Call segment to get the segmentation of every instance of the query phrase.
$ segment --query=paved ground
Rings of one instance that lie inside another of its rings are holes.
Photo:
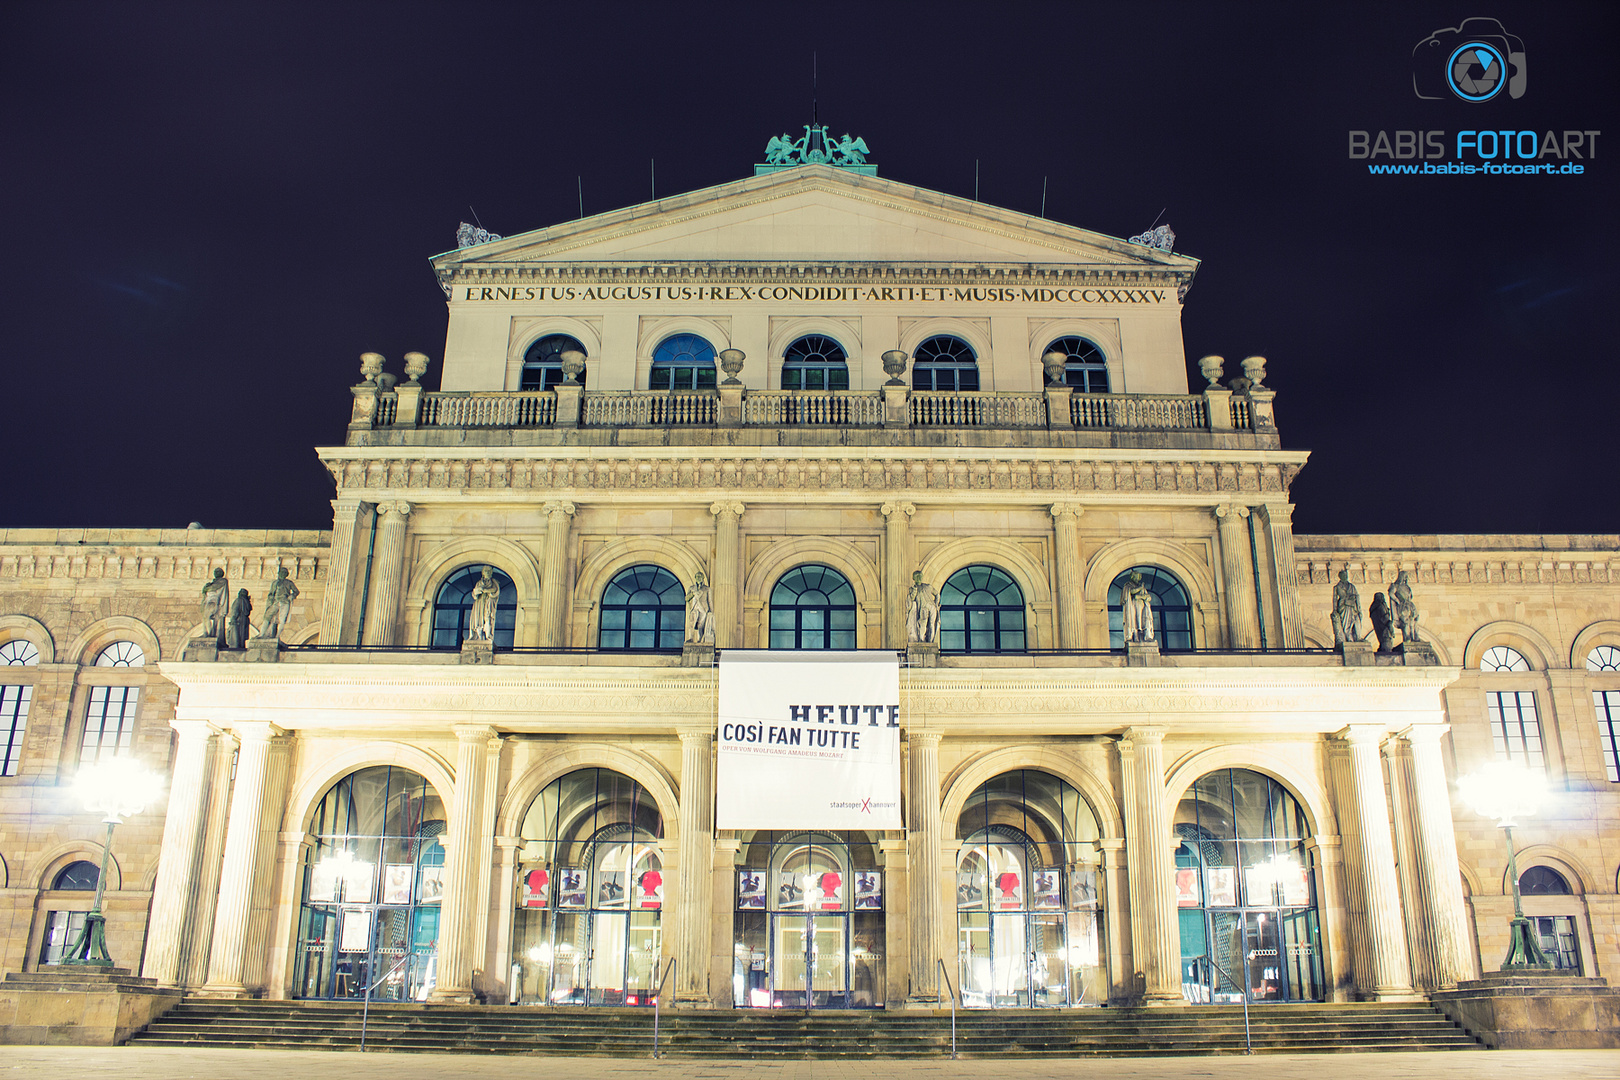
[[[940,1080],[946,1076],[975,1080],[1004,1080],[1013,1072],[1029,1080],[1185,1080],[1263,1076],[1265,1080],[1615,1080],[1620,1077],[1620,1051],[1472,1052],[1272,1055],[1137,1059],[925,1061],[799,1061],[784,1063],[741,1063],[733,1061],[664,1061],[550,1057],[523,1059],[491,1056],[231,1050],[226,1049],[18,1047],[0,1047],[0,1080],[38,1076],[64,1080],[178,1080],[224,1078],[282,1080],[443,1080],[446,1076],[472,1080],[509,1080],[518,1074],[540,1074],[580,1080],[867,1080],[875,1074],[886,1080]]]

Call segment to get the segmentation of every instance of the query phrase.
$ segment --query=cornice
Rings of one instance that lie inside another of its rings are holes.
[[[957,262],[934,264],[808,260],[763,262],[725,261],[647,261],[627,262],[525,262],[468,264],[440,271],[439,279],[445,285],[524,283],[613,284],[692,284],[739,283],[768,285],[816,283],[898,285],[941,287],[982,283],[1043,285],[1116,282],[1178,284],[1193,278],[1193,269],[1139,267],[1127,264],[1079,265],[1027,263]]]
[[[1391,585],[1401,570],[1408,571],[1416,583],[1495,587],[1524,584],[1620,584],[1620,551],[1570,551],[1488,552],[1400,552],[1316,554],[1296,558],[1297,577],[1301,586],[1332,586],[1340,570],[1348,570],[1350,581],[1356,585]]]
[[[111,544],[88,548],[79,545],[54,547],[42,544],[0,546],[0,578],[94,580],[171,579],[190,580],[211,578],[214,567],[224,569],[232,582],[274,579],[280,568],[286,568],[293,579],[301,581],[324,580],[327,562],[325,545],[318,549],[319,555],[307,549],[298,553],[277,552],[273,549],[251,554],[220,554],[216,551],[180,552]]]

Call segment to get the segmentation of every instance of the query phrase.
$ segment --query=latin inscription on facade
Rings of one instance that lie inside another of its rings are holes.
[[[808,302],[924,303],[941,302],[1002,304],[1031,303],[1158,305],[1170,302],[1171,292],[1165,289],[1109,287],[1006,287],[894,286],[677,285],[659,286],[623,285],[555,286],[462,285],[456,287],[453,299],[467,301],[540,302],[624,301],[763,302],[803,301]]]

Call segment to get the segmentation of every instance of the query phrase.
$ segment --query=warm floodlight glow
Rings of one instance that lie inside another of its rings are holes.
[[[1545,794],[1544,775],[1519,763],[1510,761],[1495,761],[1458,780],[1459,792],[1467,804],[1482,816],[1495,819],[1500,827],[1514,827],[1517,818],[1534,816]]]
[[[98,762],[81,766],[76,775],[75,791],[87,810],[102,814],[105,822],[120,825],[124,818],[140,812],[160,798],[163,786],[163,778],[128,757],[114,756]]]

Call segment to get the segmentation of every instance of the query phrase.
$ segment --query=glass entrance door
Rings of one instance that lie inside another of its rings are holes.
[[[588,984],[585,1002],[594,1005],[624,1005],[626,976],[627,914],[598,912],[591,915],[590,958],[587,967]]]
[[[824,913],[813,915],[781,914],[774,916],[773,946],[775,951],[773,996],[776,1007],[788,1008],[849,1007],[848,969],[848,916],[840,913]]]

